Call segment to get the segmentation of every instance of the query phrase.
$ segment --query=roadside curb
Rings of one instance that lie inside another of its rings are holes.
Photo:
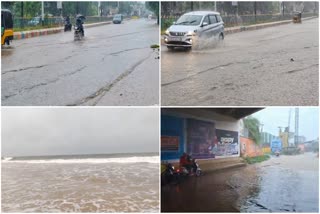
[[[247,26],[239,26],[235,27],[225,28],[224,33],[225,31],[225,35],[242,32],[244,31],[248,31],[261,29],[269,27],[279,26],[280,25],[292,23],[292,20],[285,20],[283,21],[275,22],[259,24]],[[317,16],[314,16],[310,17],[302,18],[302,20],[307,20],[315,18],[319,18]],[[161,37],[161,45],[164,45],[164,38],[162,34]]]
[[[14,32],[14,40],[17,40],[29,38],[41,36],[53,34],[63,32],[64,28],[65,27],[58,27],[56,28],[52,28],[35,30],[18,32]],[[110,24],[113,22],[111,21],[107,21],[109,22],[103,22],[88,24],[84,24],[84,27],[88,28],[93,27]]]

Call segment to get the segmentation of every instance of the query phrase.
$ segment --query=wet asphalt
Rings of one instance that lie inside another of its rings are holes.
[[[161,104],[167,106],[275,106],[279,105],[292,106],[318,105],[319,89],[319,19],[304,20],[301,24],[288,24],[256,30],[226,35],[225,40],[219,43],[214,38],[190,51],[181,50],[170,51],[163,45],[161,51]]]
[[[154,20],[138,19],[140,20],[129,20],[117,25],[111,24],[85,29],[85,38],[81,41],[74,41],[73,32],[67,32],[14,41],[11,46],[2,48],[2,95],[1,99],[4,106],[27,106],[31,105],[42,106],[55,106],[102,105],[159,105],[159,50],[149,48],[154,44],[159,44],[159,27]]]

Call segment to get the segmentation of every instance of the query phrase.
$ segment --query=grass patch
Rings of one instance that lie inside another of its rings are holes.
[[[158,44],[154,44],[150,46],[152,49],[155,49],[160,47]]]
[[[268,155],[261,155],[263,156],[249,157],[245,157],[244,159],[248,164],[252,164],[262,162],[267,160],[271,157]]]

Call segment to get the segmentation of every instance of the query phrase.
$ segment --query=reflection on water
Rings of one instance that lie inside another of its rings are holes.
[[[272,164],[260,168],[260,177],[261,175],[260,188],[255,193],[251,194],[241,208],[241,212],[318,212],[319,202],[319,196],[318,192],[319,186],[319,170],[305,170],[300,166],[297,168],[290,166],[290,160],[293,163],[300,159],[300,164],[307,164],[306,169],[309,167],[308,161],[319,161],[314,156],[306,155],[294,156],[296,157],[283,156],[276,165]]]

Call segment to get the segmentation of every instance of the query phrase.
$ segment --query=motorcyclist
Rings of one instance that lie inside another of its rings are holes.
[[[193,173],[195,169],[194,168],[194,164],[193,164],[191,156],[184,152],[182,156],[180,158],[180,167],[185,167],[190,173],[191,171],[191,175]]]
[[[65,22],[68,26],[70,23],[70,18],[68,14],[65,19]]]
[[[84,35],[83,20],[81,17],[77,17],[76,20],[76,25],[79,29],[82,34],[83,37]]]

